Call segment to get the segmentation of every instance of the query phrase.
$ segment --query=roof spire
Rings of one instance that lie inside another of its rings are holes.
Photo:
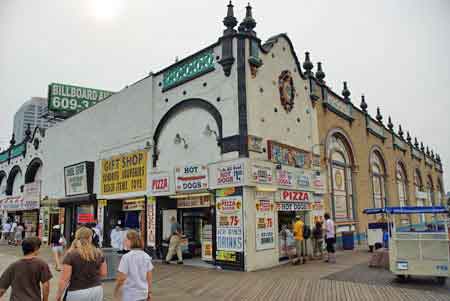
[[[419,148],[419,144],[416,136],[414,139],[414,144],[415,148],[419,149],[417,148]]]
[[[319,62],[317,64],[317,70],[315,75],[317,79],[318,79],[320,83],[324,83],[324,79],[326,76],[322,69],[322,64],[323,63]]]
[[[12,137],[10,141],[10,145],[13,146],[14,146],[16,142],[15,138],[15,134],[13,132]]]
[[[363,111],[363,112],[367,113],[367,110],[368,106],[366,102],[365,101],[365,97],[363,93],[361,96],[361,102],[360,107]]]
[[[388,124],[387,125],[390,131],[391,130],[392,131],[394,127],[393,122],[392,124],[391,116],[389,116],[388,119]]]
[[[412,139],[410,135],[409,131],[407,131],[407,137],[406,138],[408,143],[411,144]]]
[[[254,29],[256,26],[256,22],[252,15],[252,8],[250,4],[249,2],[246,8],[246,16],[239,26],[239,30],[242,31],[243,31],[253,36],[256,36],[256,31],[255,33]]]
[[[343,86],[342,95],[343,95],[346,102],[350,102],[350,98],[351,92],[348,90],[347,83],[346,81],[343,82]]]
[[[303,64],[303,68],[305,69],[305,73],[308,77],[309,76],[313,75],[311,70],[313,69],[313,64],[310,60],[310,54],[309,52],[305,52],[305,60]]]
[[[404,133],[402,129],[402,127],[399,123],[399,126],[398,135],[401,136],[399,137],[403,139]]]
[[[381,114],[380,109],[381,108],[377,107],[377,113],[376,118],[378,122],[382,123],[383,116]]]
[[[230,1],[227,7],[227,14],[223,21],[223,23],[227,29],[225,30],[224,31],[224,35],[232,34],[236,32],[237,31],[233,28],[238,24],[237,20],[234,15],[234,11],[233,9],[234,7],[231,0]]]
[[[423,143],[424,142],[420,142],[420,149],[423,153],[425,150]]]

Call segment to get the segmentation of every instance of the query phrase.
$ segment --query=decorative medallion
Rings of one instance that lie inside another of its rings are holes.
[[[293,82],[293,79],[290,71],[286,70],[280,74],[278,81],[280,96],[281,103],[287,113],[291,112],[294,106],[294,100],[296,92],[295,89]]]

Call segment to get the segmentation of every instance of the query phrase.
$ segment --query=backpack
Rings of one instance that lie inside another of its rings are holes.
[[[309,226],[305,224],[304,223],[303,230],[303,235],[304,239],[306,239],[310,238],[311,234],[311,230]]]

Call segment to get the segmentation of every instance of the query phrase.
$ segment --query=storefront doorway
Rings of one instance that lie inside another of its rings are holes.
[[[304,210],[300,211],[278,211],[279,250],[279,260],[283,261],[296,256],[296,250],[293,229],[294,224],[296,221],[296,216],[300,216],[305,223],[307,225],[311,227],[310,222],[310,216],[309,211]],[[310,250],[307,251],[310,252]]]
[[[183,233],[187,240],[187,244],[183,249],[183,255],[186,258],[201,258],[205,261],[212,261],[212,224],[213,220],[210,207],[205,207],[203,208],[184,208],[178,210],[178,215],[181,222]]]

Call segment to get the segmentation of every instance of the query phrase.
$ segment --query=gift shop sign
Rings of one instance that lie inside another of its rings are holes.
[[[147,187],[147,159],[148,155],[147,151],[138,151],[134,152],[112,157],[101,161],[101,195],[111,195],[113,194],[146,191]]]
[[[216,174],[216,182],[217,186],[235,186],[243,184],[244,174],[244,163],[233,163],[235,164],[222,165],[217,167]]]
[[[242,196],[230,196],[228,197],[220,197],[216,198],[216,223],[217,233],[216,237],[217,243],[217,250],[241,252],[243,251],[243,234],[242,211]]]
[[[275,248],[274,229],[274,216],[275,206],[273,200],[257,200],[256,203],[256,250],[264,250],[271,249]]]
[[[176,184],[176,191],[181,192],[187,192],[200,190],[204,190],[208,188],[208,170],[206,165],[187,165],[189,166],[179,167],[175,168]]]

